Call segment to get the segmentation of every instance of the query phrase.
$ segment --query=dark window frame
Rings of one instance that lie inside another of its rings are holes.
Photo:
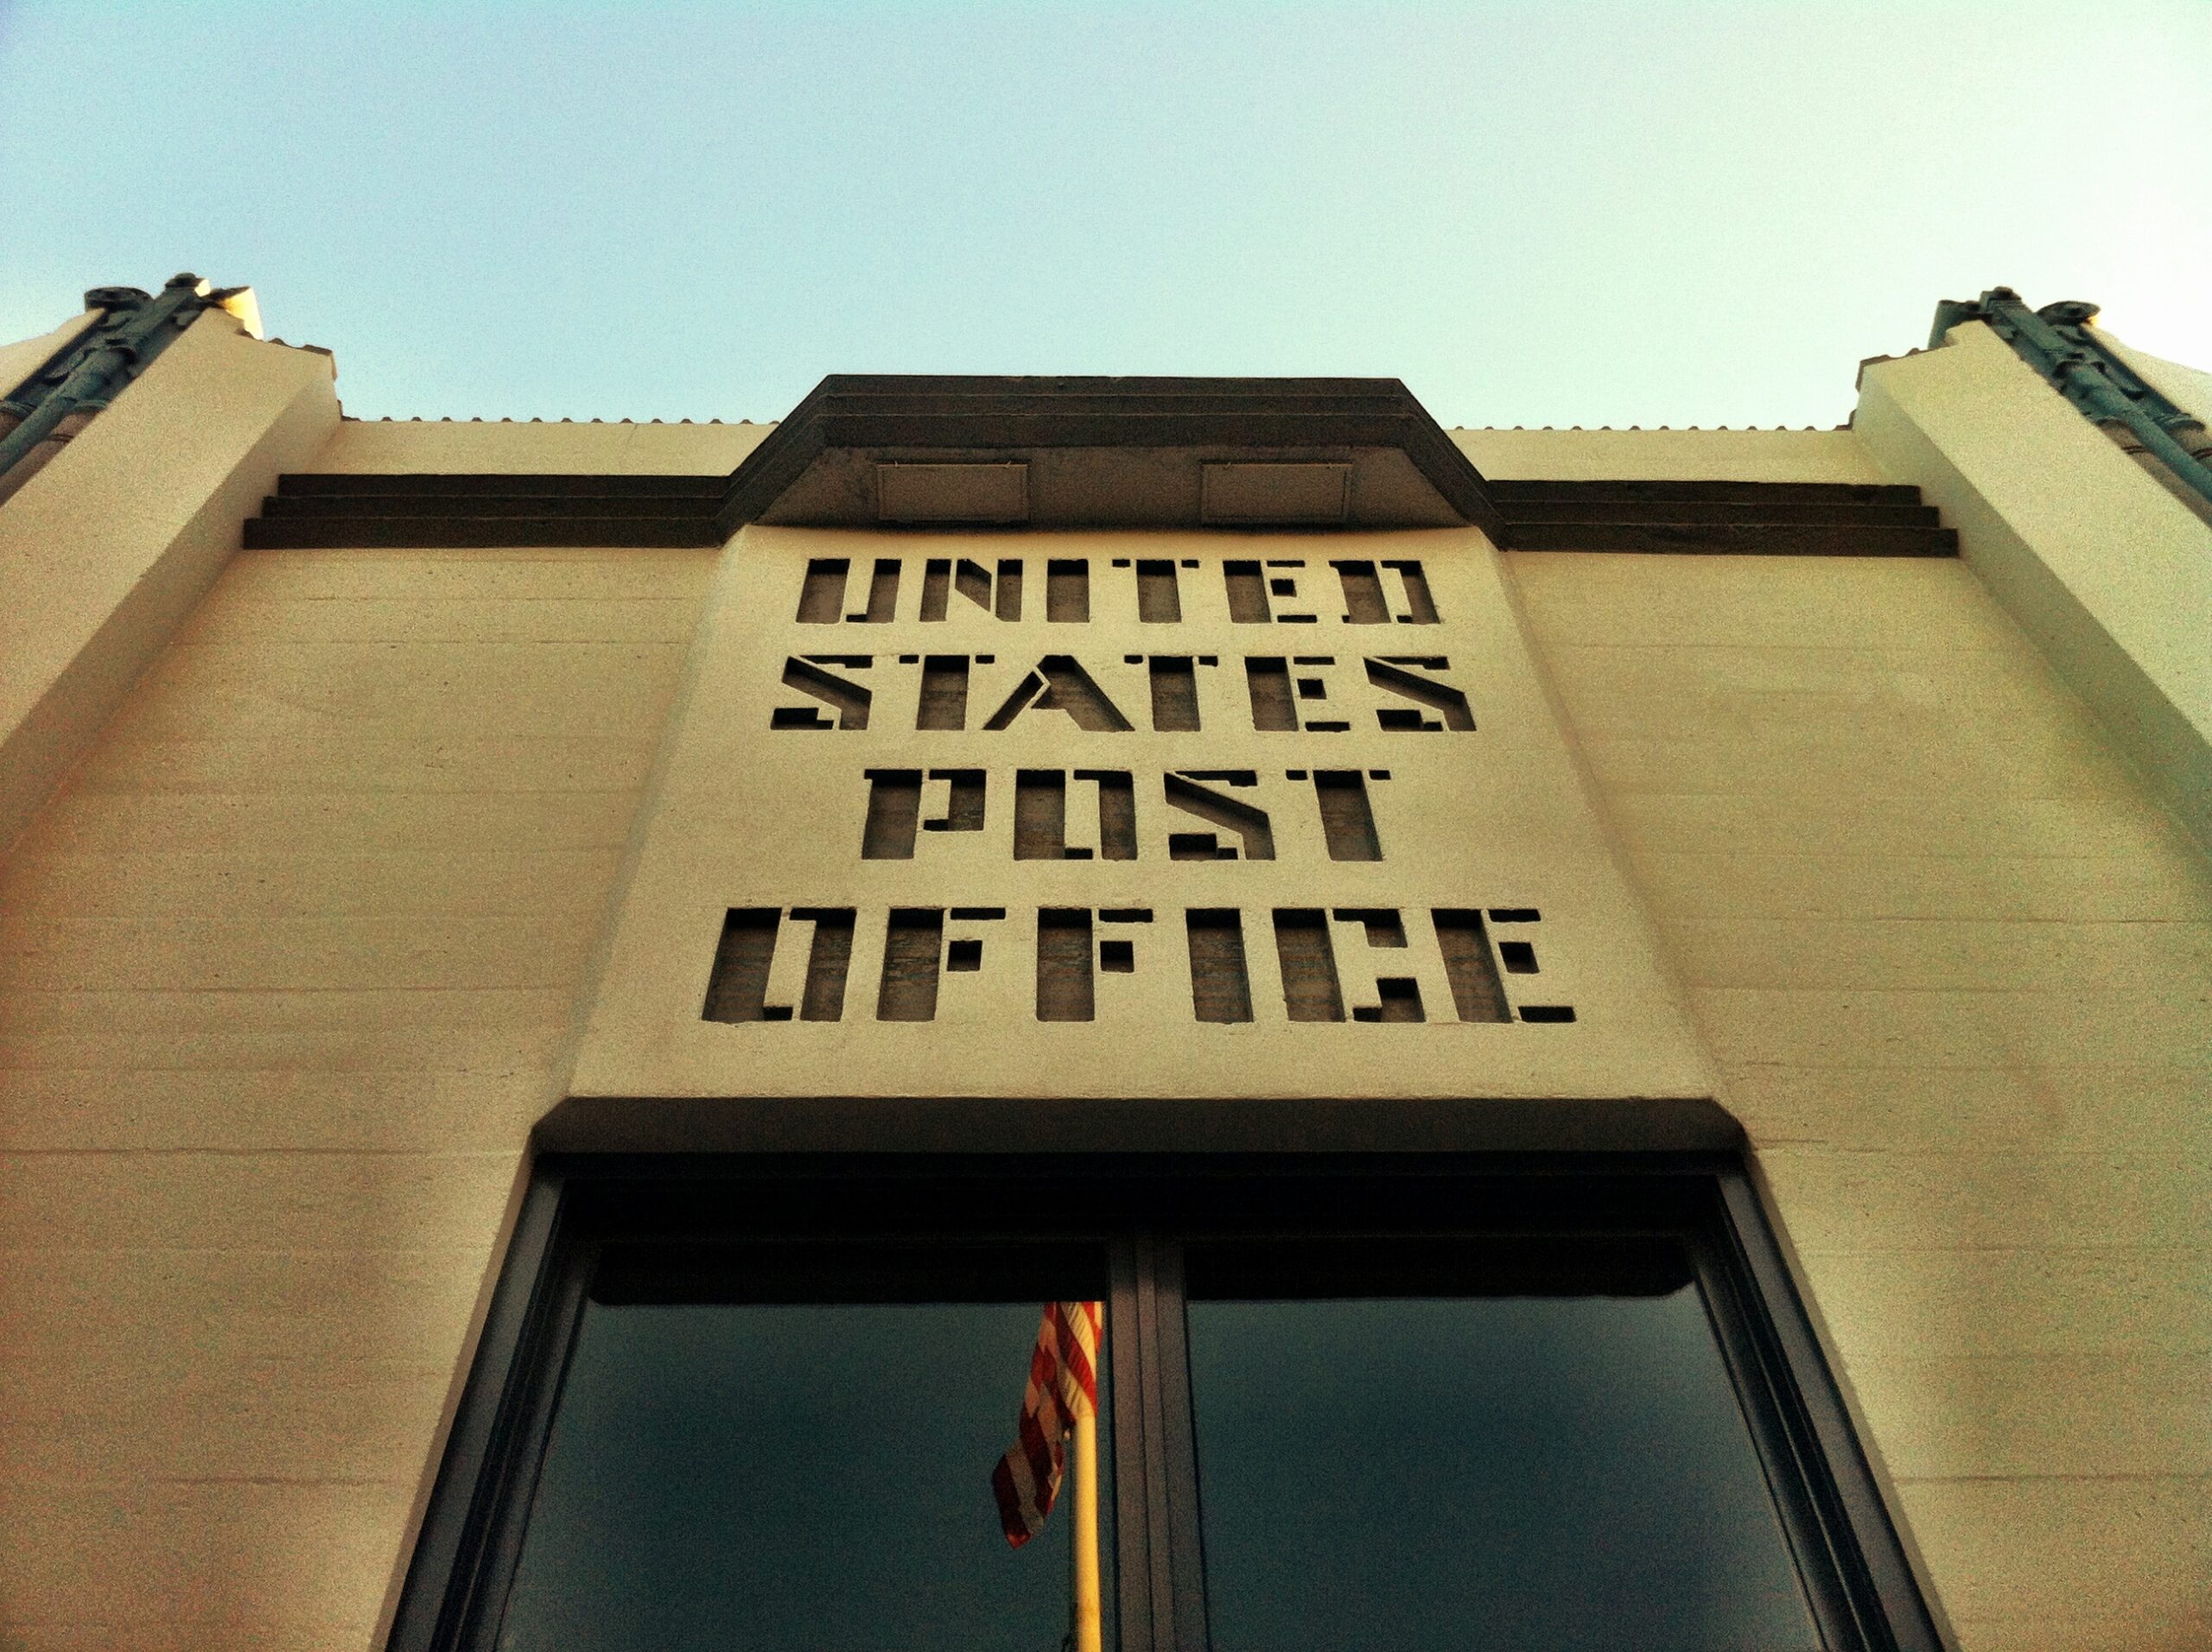
[[[1660,1235],[1686,1246],[1823,1636],[1835,1649],[1931,1652],[1943,1645],[1753,1185],[1733,1154],[1650,1153],[1344,1155],[541,1155],[533,1167],[403,1585],[387,1644],[395,1652],[470,1652],[491,1646],[512,1579],[567,1362],[594,1272],[606,1261],[652,1272],[714,1264],[717,1248],[765,1240],[848,1250],[856,1244],[1050,1238],[1094,1247],[1107,1256],[1110,1360],[1120,1652],[1207,1652],[1196,1465],[1182,1311],[1182,1245],[1219,1239],[1523,1235],[1537,1240]]]

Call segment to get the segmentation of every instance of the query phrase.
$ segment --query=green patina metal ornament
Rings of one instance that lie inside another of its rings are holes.
[[[86,308],[101,317],[0,401],[0,416],[11,416],[21,422],[0,437],[0,477],[4,477],[74,415],[99,412],[205,310],[221,307],[241,289],[217,289],[194,274],[174,276],[156,295],[130,287],[98,287],[85,293]]]
[[[2122,430],[2188,488],[2212,504],[2212,437],[2199,417],[2180,408],[2146,383],[2099,337],[2092,324],[2099,307],[2079,301],[2062,301],[2031,310],[2015,291],[2002,286],[1986,290],[1976,301],[1942,301],[1936,308],[1929,347],[1941,346],[1953,327],[1969,321],[1983,321],[2093,422],[2116,435]]]

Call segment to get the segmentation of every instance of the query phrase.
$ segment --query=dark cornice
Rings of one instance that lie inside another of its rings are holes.
[[[1031,524],[1039,526],[1198,525],[1203,467],[1211,464],[1331,464],[1351,467],[1344,526],[1472,525],[1499,537],[1504,526],[1478,471],[1401,382],[1394,379],[830,375],[817,386],[734,473],[718,520],[726,532],[755,520],[806,525],[874,525],[878,518],[860,480],[880,464],[1024,464],[1033,467]]]

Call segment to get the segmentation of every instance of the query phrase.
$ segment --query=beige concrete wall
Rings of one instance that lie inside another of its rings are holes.
[[[2202,855],[1967,567],[1950,561],[1518,555],[1509,559],[1541,652],[1724,1074],[1721,1100],[1742,1119],[1847,1380],[1967,1652],[2143,1652],[2212,1644],[2212,1249],[2202,1216],[2212,1198],[2212,877]]]
[[[453,472],[482,473],[538,473],[727,474],[772,431],[773,425],[541,422],[374,421],[346,420],[304,469],[318,472],[364,473]]]
[[[370,1644],[408,1532],[531,1123],[550,1105],[580,974],[677,680],[715,553],[666,550],[243,552],[0,868],[0,1646],[19,1652],[81,1649],[359,1649]]]
[[[1996,597],[2113,730],[2118,741],[2207,846],[2212,846],[2212,651],[2205,648],[2205,616],[2212,613],[2212,528],[2139,467],[1983,323],[1955,327],[1945,347],[1870,365],[1863,378],[1855,429],[1891,479],[1916,484],[1961,533],[1962,555]]]
[[[329,357],[253,340],[226,314],[205,312],[56,457],[0,506],[0,847],[21,831],[238,546],[240,527],[282,471],[304,463],[339,422]]]
[[[1454,429],[1450,435],[1484,475],[1499,480],[1659,480],[1877,483],[1887,480],[1852,430],[1722,429],[1578,430],[1519,429]]]
[[[728,424],[346,420],[306,469],[330,472],[453,471],[496,473],[569,470],[616,473],[722,473],[733,469],[775,428],[773,423]],[[1502,479],[1803,480],[1868,483],[1887,480],[1851,430],[1581,430],[1456,429],[1448,433],[1484,474]]]
[[[617,473],[722,473],[733,469],[775,428],[773,423],[718,424],[346,420],[306,469],[333,472],[462,471],[492,473],[568,470]],[[1850,430],[1581,430],[1456,429],[1448,433],[1484,474],[1502,479],[1747,480],[1879,482],[1887,480]]]

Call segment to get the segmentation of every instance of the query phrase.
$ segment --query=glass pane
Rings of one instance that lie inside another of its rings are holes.
[[[1215,1652],[1398,1652],[1408,1648],[1534,1652],[1627,1646],[1650,1652],[1817,1648],[1820,1644],[1744,1417],[1695,1286],[1676,1270],[1635,1294],[1335,1297],[1325,1300],[1192,1300],[1188,1318],[1210,1620]],[[1206,1270],[1193,1257],[1193,1298]]]
[[[588,1304],[566,1377],[499,1644],[518,1652],[1050,1652],[1069,1630],[1071,1520],[1081,1491],[1066,1479],[1040,1534],[1019,1549],[1009,1546],[994,1496],[993,1470],[1014,1441],[1044,1306],[1027,1302]],[[1107,1645],[1112,1636],[1111,1483],[1102,1369],[1098,1502]]]

